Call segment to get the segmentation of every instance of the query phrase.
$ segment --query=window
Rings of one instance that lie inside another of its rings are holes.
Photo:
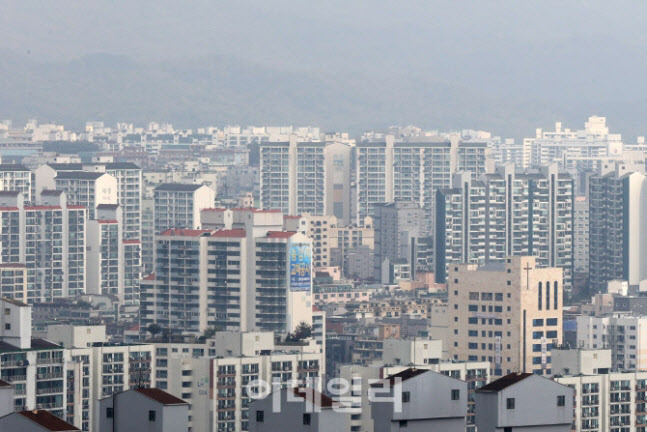
[[[260,423],[264,422],[264,411],[260,410],[261,411],[256,411],[256,422]]]
[[[560,407],[564,407],[565,405],[565,397],[564,395],[561,395],[557,396],[557,406]]]
[[[550,308],[550,283],[548,280],[546,283],[546,310],[549,310]]]
[[[512,432],[512,427],[504,427],[504,432]]]
[[[11,325],[10,323],[6,323],[5,326],[5,330],[11,330]]]
[[[11,309],[9,308],[5,308],[5,315],[10,315],[11,313]]]
[[[407,420],[400,420],[399,423],[399,427],[407,427],[408,425],[408,424]]]
[[[410,392],[408,391],[404,391],[406,392],[402,392],[402,401],[403,403],[407,403],[410,402]]]
[[[558,323],[558,319],[556,318],[550,318],[546,319],[546,325],[549,326],[556,326]]]
[[[558,307],[558,283],[556,280],[554,283],[554,308],[557,309]]]
[[[152,410],[150,410],[149,413],[149,421],[153,422],[156,421],[156,411]]]
[[[113,418],[113,408],[111,407],[107,407],[106,412],[106,417],[109,418]]]
[[[460,398],[460,390],[458,389],[452,389],[451,392],[451,400],[459,400]]]
[[[542,284],[543,283],[539,282],[538,287],[538,310],[542,310]]]
[[[310,425],[311,423],[311,415],[310,413],[307,413],[303,414],[303,424],[306,425]]]
[[[542,319],[533,319],[533,326],[538,327],[540,327],[544,325],[544,320]]]
[[[507,398],[506,401],[506,408],[510,410],[515,409],[515,398]]]

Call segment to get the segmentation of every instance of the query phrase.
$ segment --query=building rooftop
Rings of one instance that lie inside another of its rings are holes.
[[[483,265],[479,267],[478,268],[479,271],[504,271],[505,269],[505,263],[498,263],[492,262]]]
[[[0,171],[30,171],[27,167],[21,164],[0,164]]]
[[[52,196],[58,196],[62,194],[63,192],[59,190],[43,190],[42,192],[41,190],[41,195]]]
[[[3,380],[0,380],[0,388],[4,388],[11,387],[13,386],[9,383]]]
[[[79,429],[71,424],[59,418],[47,411],[41,410],[35,410],[31,411],[22,411],[15,414],[21,415],[37,424],[46,430],[54,432],[77,431],[81,429]]]
[[[8,190],[3,190],[1,191],[0,192],[0,196],[10,196],[12,197],[17,196],[21,193],[20,191]]]
[[[99,172],[73,171],[62,171],[57,174],[56,179],[68,179],[91,180],[96,180],[107,173]]]
[[[154,388],[135,388],[134,390],[139,393],[144,395],[151,399],[164,405],[184,405],[188,403],[183,400],[176,397],[160,389]]]
[[[198,237],[207,234],[209,234],[213,231],[207,230],[181,229],[174,228],[163,231],[160,235],[165,236],[177,236]]]
[[[204,185],[191,184],[175,183],[162,183],[154,189],[157,191],[169,191],[188,192],[192,192],[198,189]]]
[[[246,237],[246,231],[243,229],[233,229],[231,230],[219,230],[211,234],[211,237],[231,237],[242,238]]]
[[[296,234],[296,232],[288,231],[268,231],[266,237],[269,238],[289,238]]]
[[[81,171],[83,168],[83,164],[79,163],[49,163],[45,164],[47,165],[55,170],[60,171]]]
[[[97,164],[100,165],[104,165],[106,169],[112,169],[110,170],[121,169],[140,169],[140,167],[134,163],[130,162],[111,162],[113,163]]]
[[[37,338],[31,338],[31,348],[24,348],[24,349],[2,341],[0,341],[0,353],[9,352],[15,352],[30,351],[41,350],[62,349],[62,347],[58,345],[43,339]]]
[[[381,387],[385,384],[388,384],[389,387],[392,387],[395,383],[397,378],[403,382],[407,380],[430,371],[426,369],[409,368],[388,377],[370,386]]]
[[[321,393],[311,388],[294,388],[290,389],[294,394],[321,408],[331,408],[335,405],[339,405],[340,404],[328,396]]]
[[[498,392],[519,382],[533,375],[532,373],[511,373],[476,390],[479,392]]]
[[[29,306],[25,303],[14,299],[8,298],[4,298],[4,296],[1,300],[8,303],[21,307],[25,307]],[[25,265],[23,264],[16,263],[16,264],[11,263],[6,266],[25,267]]]

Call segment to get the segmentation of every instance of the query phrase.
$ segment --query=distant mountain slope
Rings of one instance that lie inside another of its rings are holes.
[[[594,85],[608,85],[601,81],[604,72],[573,71],[574,63],[565,64],[564,79],[574,83],[580,76],[587,79],[572,93],[563,96],[540,90],[551,84],[548,76],[543,79],[536,63],[510,60],[506,67],[485,61],[454,65],[458,68],[452,75],[445,71],[431,76],[399,67],[399,71],[361,70],[344,70],[343,66],[324,65],[319,69],[283,70],[230,57],[211,57],[184,61],[140,62],[127,57],[102,54],[87,56],[72,61],[42,62],[8,51],[0,51],[0,117],[18,120],[35,117],[42,121],[56,121],[71,127],[81,127],[86,120],[129,121],[141,124],[154,120],[171,122],[178,127],[235,124],[317,124],[327,130],[348,130],[356,133],[366,129],[386,127],[395,124],[415,124],[422,127],[444,129],[477,128],[516,138],[533,135],[536,127],[550,127],[555,120],[567,121],[566,127],[581,128],[588,115],[607,115],[613,130],[628,135],[647,134],[645,92],[642,85],[636,88],[636,97],[630,100],[627,94],[608,102],[596,99]],[[523,73],[532,74],[539,88],[524,90]],[[502,68],[515,69],[508,80],[499,75]],[[635,82],[642,71],[631,71],[628,75],[631,82]],[[579,97],[588,85],[593,86],[589,97]],[[566,89],[568,82],[554,83]],[[605,92],[599,98],[608,100],[609,93]]]

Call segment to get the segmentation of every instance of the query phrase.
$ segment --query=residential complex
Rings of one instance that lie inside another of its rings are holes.
[[[647,216],[647,199],[645,192],[647,183],[643,173],[630,171],[622,162],[601,166],[597,174],[589,178],[589,267],[590,287],[593,292],[603,292],[608,282],[615,279],[626,280],[632,285],[637,285],[647,277],[647,231],[643,227],[643,222]]]
[[[454,188],[439,190],[437,197],[435,235],[436,280],[443,283],[449,268],[456,263],[470,263],[480,265],[488,263],[503,263],[507,255],[531,255],[536,257],[537,265],[545,267],[559,267],[563,269],[564,279],[564,288],[567,292],[571,289],[574,259],[573,254],[574,242],[573,235],[574,201],[573,180],[569,175],[560,173],[555,165],[538,172],[516,173],[513,165],[507,165],[493,174],[486,174],[476,181],[469,174],[457,175],[454,181]]]
[[[27,298],[22,299],[29,302],[49,300],[77,295],[85,292],[86,240],[86,210],[83,206],[69,205],[66,194],[59,191],[44,191],[40,196],[39,205],[26,205],[21,192],[3,191],[0,195],[0,218],[2,225],[0,240],[0,264],[25,265],[27,280]]]

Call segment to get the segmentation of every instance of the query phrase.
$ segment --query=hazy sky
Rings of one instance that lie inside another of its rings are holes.
[[[588,116],[629,112],[638,119],[647,117],[635,112],[647,100],[647,80],[643,79],[647,65],[647,33],[644,22],[647,15],[647,1],[529,0],[402,0],[398,1],[332,0],[307,1],[193,0],[184,1],[154,0],[0,0],[0,48],[38,61],[67,62],[86,55],[100,53],[125,55],[144,65],[164,63],[177,65],[216,55],[233,57],[278,71],[304,74],[304,79],[323,78],[326,83],[337,80],[346,85],[337,92],[357,88],[351,79],[370,84],[365,91],[391,93],[384,103],[393,104],[393,117],[382,108],[378,122],[402,121],[405,111],[397,109],[416,96],[415,85],[435,96],[445,94],[450,99],[481,97],[494,107],[487,120],[501,116],[501,126],[507,113],[518,111],[517,106],[528,105],[528,125],[535,121],[572,120],[580,127]],[[448,126],[485,126],[477,111],[462,115],[457,111]],[[345,127],[324,113],[320,121],[333,127]],[[430,108],[429,118],[442,109],[442,104]],[[501,101],[515,105],[495,112]],[[9,115],[12,107],[0,106],[0,114]]]
[[[442,51],[451,56],[453,51],[478,54],[476,49],[572,38],[613,38],[624,44],[646,45],[647,33],[643,30],[647,1],[532,0],[442,1],[322,0],[318,1],[180,0],[106,0],[92,1],[70,0],[3,0],[0,4],[1,47],[19,51],[31,50],[32,55],[72,57],[90,53],[103,52],[157,58],[220,54],[234,54],[243,58],[311,65],[317,58],[326,63],[336,58],[358,65],[378,57],[414,61]]]

